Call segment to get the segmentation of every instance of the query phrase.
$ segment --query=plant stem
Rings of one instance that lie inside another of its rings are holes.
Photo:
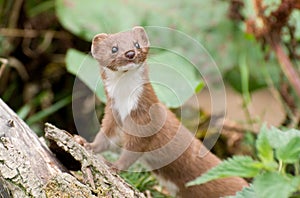
[[[299,168],[300,170],[299,161],[298,161],[294,164],[295,170],[295,176],[298,176],[299,174],[299,170],[300,172]]]
[[[7,59],[1,58],[0,57],[0,62],[2,62],[1,66],[0,67],[0,79],[1,77],[6,65],[7,65],[8,61]]]
[[[271,46],[275,53],[280,64],[282,70],[294,89],[299,98],[300,98],[300,78],[296,70],[295,70],[291,61],[284,51],[282,45],[279,43],[280,41],[281,40],[279,35],[275,34],[273,34],[272,36],[271,34],[269,41]]]
[[[279,165],[278,172],[281,172],[283,167],[283,163],[282,160],[279,160]]]

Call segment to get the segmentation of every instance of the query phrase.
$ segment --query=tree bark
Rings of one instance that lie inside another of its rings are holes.
[[[0,193],[1,197],[14,197],[18,198],[22,197],[35,197],[39,198],[48,197],[138,197],[145,197],[133,188],[117,175],[110,172],[109,167],[100,159],[98,159],[74,141],[73,137],[66,132],[46,123],[46,130],[47,138],[54,140],[57,144],[72,155],[82,166],[83,175],[88,184],[84,184],[77,179],[56,159],[54,154],[49,150],[46,144],[41,141],[33,131],[0,99]]]
[[[50,139],[56,142],[58,146],[59,146],[72,155],[75,159],[81,163],[82,167],[82,172],[86,180],[94,191],[106,196],[107,197],[141,197],[145,197],[143,194],[137,191],[123,180],[121,177],[112,171],[110,169],[103,159],[96,156],[77,143],[71,135],[65,131],[61,130],[50,124],[46,122],[45,126],[46,138]]]
[[[3,181],[3,186],[10,190],[9,194],[14,197],[27,197],[31,196],[36,197],[46,197],[43,187],[46,182],[55,175],[61,173],[64,168],[56,159],[52,153],[47,148],[47,146],[40,142],[37,136],[1,99],[0,98],[0,176]]]

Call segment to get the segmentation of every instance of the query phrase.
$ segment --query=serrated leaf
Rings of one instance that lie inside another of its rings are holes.
[[[258,196],[262,198],[275,198],[273,197],[288,198],[293,192],[297,191],[297,187],[299,186],[299,178],[293,177],[283,176],[276,172],[267,172],[265,173],[260,175],[255,178],[253,184],[253,188]]]
[[[247,156],[234,156],[234,157],[224,161],[222,163],[215,167],[211,169],[206,173],[192,181],[187,183],[187,186],[197,185],[202,184],[215,179],[223,178],[233,176],[237,176],[247,178],[255,177],[261,170],[263,166],[263,164],[259,162],[252,159],[251,157]]]
[[[266,125],[263,125],[257,138],[256,143],[256,147],[258,154],[259,159],[264,163],[267,164],[271,162],[274,162],[274,156],[273,149],[270,144],[267,134],[269,130]]]
[[[248,186],[250,187],[244,187],[242,190],[242,191],[237,192],[235,196],[230,196],[226,198],[252,198],[259,197],[256,193],[253,188],[253,185]]]
[[[267,136],[271,146],[276,149],[280,147],[282,147],[289,143],[292,139],[296,137],[300,137],[300,131],[295,129],[291,129],[287,131],[284,132],[274,127],[270,127],[272,128],[268,131]]]
[[[284,132],[274,127],[270,128],[272,129],[266,129],[265,126],[262,130],[267,132],[262,133],[263,137],[263,139],[267,138],[270,145],[273,149],[275,149],[276,158],[286,163],[294,163],[298,161],[299,161],[300,155],[300,131],[295,129],[291,129],[287,131]],[[259,157],[262,158],[271,158],[271,156],[262,156],[261,157],[259,152]],[[264,147],[266,147],[266,143],[264,146],[263,142],[259,144],[263,146]],[[259,136],[257,142],[257,143],[258,145],[259,141],[261,141]],[[262,148],[261,150],[267,149],[270,150],[270,148]],[[267,153],[262,154],[267,155]]]
[[[299,161],[300,157],[300,137],[296,137],[292,139],[285,145],[285,146],[277,148],[276,151],[276,155],[277,159],[281,160],[285,163],[295,163]]]

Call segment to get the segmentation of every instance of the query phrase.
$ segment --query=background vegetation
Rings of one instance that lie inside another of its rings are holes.
[[[241,94],[245,108],[240,111],[247,111],[247,106],[251,101],[251,94],[258,89],[270,88],[282,104],[286,117],[280,124],[281,128],[299,128],[299,115],[300,80],[299,76],[300,40],[300,1],[292,0],[215,0],[206,1],[192,0],[184,1],[176,0],[154,1],[115,0],[111,1],[93,0],[0,0],[0,97],[12,108],[41,136],[43,131],[43,123],[47,121],[74,133],[79,129],[75,127],[72,111],[72,94],[76,70],[85,56],[90,50],[91,40],[94,35],[100,32],[117,32],[129,29],[134,25],[167,27],[182,31],[200,42],[209,52],[221,71],[224,81]],[[87,93],[74,99],[73,105],[80,105],[83,116],[75,119],[86,124],[88,130],[97,131],[92,115],[94,107],[89,106],[90,102],[94,97],[90,84],[83,79],[90,79],[94,71],[87,68],[90,73],[84,74],[81,79],[86,83],[79,81],[76,85]],[[255,144],[256,134],[251,131],[241,128],[242,142],[247,143],[247,154],[255,156]],[[155,180],[149,179],[150,175],[143,177],[134,175],[132,181],[137,181],[136,177],[144,179],[136,184],[142,190],[155,188]],[[170,107],[176,107],[181,104],[172,101],[168,94],[163,101]],[[97,100],[97,113],[100,120],[103,113],[104,104]],[[224,143],[221,151],[216,152],[225,156],[237,153],[235,151],[228,153]],[[201,81],[197,78],[193,80],[195,90],[201,88]],[[184,51],[184,46],[180,40],[171,40],[167,42],[176,42]],[[175,58],[176,62],[185,66],[189,64]],[[249,113],[248,122],[252,123],[256,121]],[[97,90],[97,95],[103,101],[101,90]],[[164,55],[157,53],[161,60],[167,60]],[[210,115],[204,115],[204,120],[208,120]],[[190,76],[191,69],[184,71]],[[246,145],[241,143],[238,148]]]

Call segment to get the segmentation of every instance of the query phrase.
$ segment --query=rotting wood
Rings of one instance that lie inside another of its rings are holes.
[[[52,177],[57,174],[62,172],[63,166],[58,162],[53,154],[49,151],[45,145],[40,142],[38,136],[27,126],[23,120],[21,120],[0,98],[0,177],[8,190],[11,196],[16,197],[25,197],[29,196],[36,197],[46,197],[43,188],[44,184]]]
[[[50,124],[46,122],[45,126],[46,138],[50,139],[56,142],[58,146],[59,146],[69,153],[78,161],[82,164],[82,171],[84,175],[90,186],[94,186],[94,192],[106,197],[145,197],[144,195],[136,190],[128,184],[120,177],[116,173],[112,172],[107,164],[100,158],[94,155],[76,142],[70,134],[63,130],[61,130]]]
[[[117,175],[110,172],[109,168],[104,162],[97,158],[75,142],[72,136],[67,135],[67,133],[58,129],[52,125],[48,124],[46,126],[48,137],[56,141],[58,145],[68,151],[76,160],[80,161],[82,165],[83,175],[88,175],[90,181],[92,178],[94,181],[92,185],[87,185],[80,182],[64,168],[49,149],[27,125],[24,121],[19,118],[15,112],[13,112],[0,98],[0,193],[1,197],[23,197],[21,198],[32,197],[40,198],[47,197],[62,197],[84,197],[145,197],[144,195],[133,188]]]

